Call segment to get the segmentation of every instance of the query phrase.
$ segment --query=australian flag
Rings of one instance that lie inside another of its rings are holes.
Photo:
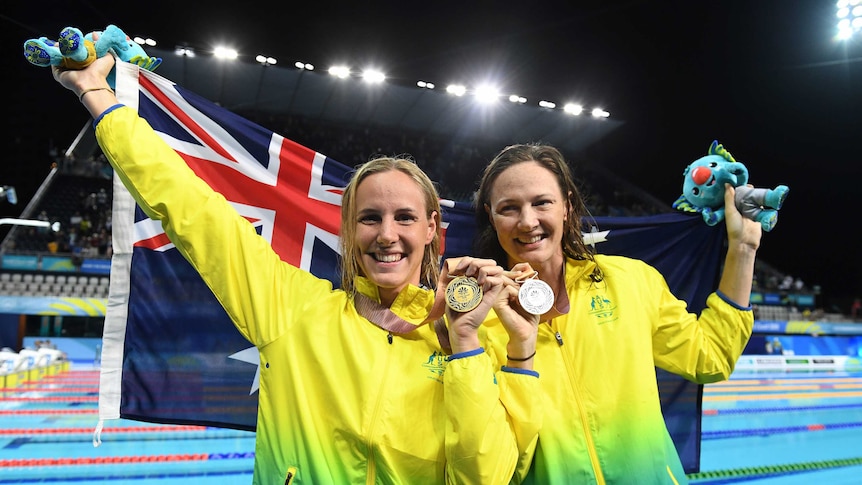
[[[123,418],[150,422],[203,425],[254,431],[257,416],[258,352],[239,333],[208,288],[172,244],[156,221],[148,219],[115,177],[113,218],[114,244],[110,293],[104,331],[99,408],[101,420]],[[353,169],[234,114],[160,76],[124,63],[117,63],[117,93],[123,103],[136,109],[203,180],[227,198],[241,215],[248,219],[284,261],[340,285],[338,238],[341,193]],[[624,255],[644,260],[662,272],[676,295],[688,302],[691,311],[699,312],[717,283],[724,238],[723,229],[706,226],[701,219],[678,211],[656,216],[629,218],[595,218],[585,222],[587,240],[598,252]],[[688,472],[699,471],[701,386],[658,370],[666,421]],[[466,202],[443,200],[444,258],[469,254],[474,231],[472,209]]]

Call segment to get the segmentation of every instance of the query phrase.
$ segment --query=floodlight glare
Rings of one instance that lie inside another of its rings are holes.
[[[594,108],[591,113],[593,117],[598,118],[605,118],[609,117],[609,112],[602,110],[604,109],[598,108]]]
[[[416,85],[421,88],[429,89],[433,89],[436,87],[433,83],[419,80]]]
[[[220,46],[215,48],[214,52],[214,56],[219,59],[234,60],[238,58],[238,53],[236,50],[229,48]]]
[[[341,79],[344,79],[350,76],[350,69],[345,66],[333,66],[328,69],[329,74],[333,75]]]
[[[840,40],[846,40],[851,38],[854,34],[862,29],[862,2],[859,0],[838,0],[836,4],[836,17],[838,18],[836,38]]]
[[[145,39],[141,37],[136,37],[132,40],[140,45],[156,46],[156,41],[152,39],[148,38]]]
[[[509,98],[508,98],[510,102],[515,103],[523,104],[527,101],[525,97],[519,96],[514,94],[509,96]]]
[[[452,94],[456,96],[463,96],[466,92],[466,87],[462,85],[449,85],[446,89],[448,93]]]
[[[377,84],[382,83],[385,79],[385,75],[380,70],[370,69],[363,71],[362,76],[365,81],[372,84]]]
[[[579,104],[573,103],[567,103],[564,107],[564,111],[569,114],[574,115],[580,115],[583,111],[583,106]]]
[[[175,49],[175,54],[179,56],[190,57],[195,57],[195,53],[193,49],[186,47],[181,46],[177,46]]]
[[[474,95],[477,101],[484,104],[488,104],[496,102],[499,96],[498,90],[494,87],[490,85],[485,84],[477,87],[474,92]]]
[[[259,56],[256,56],[256,61],[261,64],[265,66],[268,65],[274,65],[278,62],[274,58],[261,55],[257,55]]]
[[[541,107],[550,109],[554,109],[556,106],[556,104],[552,102],[544,100],[542,100],[537,104]]]

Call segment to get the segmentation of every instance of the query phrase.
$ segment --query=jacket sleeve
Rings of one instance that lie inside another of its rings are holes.
[[[685,303],[674,296],[662,280],[663,288],[657,321],[653,335],[654,358],[657,366],[698,383],[710,383],[728,379],[751,336],[753,326],[753,313],[750,308],[741,308],[715,292],[708,297],[706,306],[699,316],[688,312]]]
[[[529,468],[538,437],[541,420],[540,406],[532,400],[540,394],[538,374],[530,371],[506,370],[495,371],[496,366],[489,355],[480,350],[453,356],[447,366],[444,376],[444,402],[447,414],[445,442],[447,484],[496,484],[519,483]]]
[[[296,292],[283,291],[285,286],[303,278],[303,284],[312,285],[322,284],[317,278],[281,262],[268,241],[258,235],[253,226],[234,209],[221,194],[215,191],[192,171],[182,158],[132,109],[119,105],[97,119],[96,132],[97,140],[116,173],[143,211],[151,218],[160,222],[170,240],[201,276],[242,334],[257,346],[264,345],[276,337],[282,329],[262,328],[254,322],[289,322],[294,319],[273,315],[278,312],[289,312],[296,307],[290,299],[300,299]]]

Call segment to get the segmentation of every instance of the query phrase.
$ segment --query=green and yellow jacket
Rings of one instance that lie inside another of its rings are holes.
[[[537,398],[543,413],[541,429],[532,467],[524,483],[548,485],[591,484],[678,484],[687,482],[681,462],[662,415],[656,371],[658,367],[699,383],[720,381],[729,377],[751,334],[754,319],[750,308],[741,308],[717,293],[708,296],[707,307],[698,315],[688,312],[686,303],[673,296],[660,272],[643,262],[619,256],[596,255],[596,263],[567,259],[565,274],[570,307],[568,313],[540,324],[534,368],[539,372],[542,392]],[[492,341],[490,345],[504,360],[507,337],[498,319],[485,322]],[[589,277],[597,263],[605,276],[601,282],[595,282]]]
[[[256,346],[260,354],[260,382],[254,469],[255,484],[379,484],[508,483],[518,465],[522,475],[540,424],[531,398],[539,393],[537,374],[501,369],[496,357],[482,349],[446,358],[432,326],[424,325],[406,334],[393,336],[356,312],[352,299],[323,279],[283,262],[271,247],[227,201],[193,173],[184,162],[132,109],[118,104],[95,120],[97,140],[116,172],[146,215],[160,222],[175,246],[200,274],[243,336]],[[410,285],[396,299],[390,310],[417,326],[427,317],[434,300],[433,291]],[[379,302],[376,286],[362,277],[355,284],[361,293]]]

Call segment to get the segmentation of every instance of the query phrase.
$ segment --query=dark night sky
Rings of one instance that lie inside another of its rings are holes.
[[[409,2],[310,2],[293,14],[285,3],[274,14],[256,2],[207,3],[202,11],[189,2],[146,2],[127,7],[72,0],[27,5],[15,1],[0,12],[0,58],[6,61],[2,185],[16,185],[23,201],[16,207],[0,202],[1,216],[15,218],[48,172],[48,143],[65,149],[88,118],[72,95],[54,84],[48,71],[26,64],[21,47],[26,39],[43,35],[54,39],[63,27],[73,24],[86,32],[114,23],[130,34],[155,38],[164,49],[184,42],[202,51],[224,42],[250,57],[262,52],[286,63],[303,58],[321,67],[349,59],[356,65],[375,62],[393,78],[436,80],[439,87],[455,79],[469,84],[492,74],[505,88],[533,99],[578,100],[603,107],[626,124],[589,150],[590,158],[670,203],[680,194],[682,168],[704,154],[714,138],[750,169],[752,184],[765,187],[786,184],[792,189],[774,231],[764,234],[759,257],[780,270],[821,286],[833,302],[862,295],[862,257],[859,253],[858,197],[862,158],[857,155],[862,122],[862,40],[835,43],[835,2],[831,0],[795,0],[520,2]]]

